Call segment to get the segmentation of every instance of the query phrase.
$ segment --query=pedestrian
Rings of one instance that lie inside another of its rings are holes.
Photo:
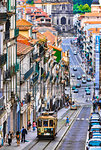
[[[66,122],[65,126],[69,125],[69,119],[67,115]]]
[[[24,125],[21,130],[22,136],[21,142],[23,142],[24,141],[25,143],[25,136],[27,133],[27,131],[24,127]]]
[[[21,138],[19,130],[18,132],[17,130],[16,134],[17,146],[21,145],[20,144],[20,140]]]
[[[27,127],[28,125],[28,131],[31,127],[31,123],[29,119],[28,123]]]
[[[9,147],[11,145],[12,139],[12,134],[10,130],[7,136]]]
[[[33,131],[35,131],[36,127],[36,123],[33,119]]]

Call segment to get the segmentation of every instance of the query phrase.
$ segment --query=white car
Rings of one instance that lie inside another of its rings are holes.
[[[74,51],[74,55],[77,55],[77,53],[78,52]]]
[[[99,138],[95,139],[92,139],[88,141],[86,145],[86,149],[84,150],[101,150],[101,139],[97,139]]]

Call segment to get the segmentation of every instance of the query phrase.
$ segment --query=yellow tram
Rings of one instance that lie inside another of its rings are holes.
[[[43,137],[47,137],[54,138],[56,136],[57,132],[57,115],[53,113],[55,112],[52,111],[50,112],[43,112],[37,119],[37,137],[39,138]]]

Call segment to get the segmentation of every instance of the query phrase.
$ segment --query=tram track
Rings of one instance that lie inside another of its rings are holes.
[[[29,148],[27,149],[30,150],[38,150],[36,149],[41,150],[46,150],[49,145],[50,145],[53,140],[47,140],[49,141],[45,140],[44,141],[42,140],[37,139],[35,143]],[[61,131],[65,125],[65,119],[66,121],[65,117],[68,115],[70,121],[72,117],[75,113],[75,110],[71,110],[67,111],[64,115],[62,115],[61,119],[58,120],[57,133],[57,135],[60,131],[61,133]],[[80,109],[79,107],[78,109]],[[77,111],[78,113],[78,110]]]

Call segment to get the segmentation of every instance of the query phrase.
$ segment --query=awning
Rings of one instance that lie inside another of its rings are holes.
[[[62,48],[61,48],[54,46],[51,45],[49,46],[59,51],[62,51]]]
[[[50,54],[54,55],[56,52],[57,51],[54,51]]]

